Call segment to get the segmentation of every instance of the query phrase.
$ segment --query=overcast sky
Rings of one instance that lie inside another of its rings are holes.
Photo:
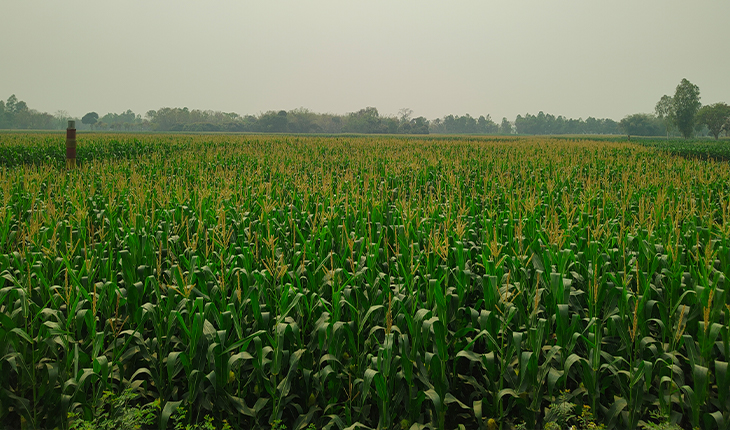
[[[77,117],[90,111],[119,113],[128,109],[141,113],[162,107],[185,107],[251,114],[305,107],[317,112],[348,113],[372,105],[383,114],[396,114],[401,107],[411,108],[415,115],[432,119],[452,113],[514,118],[518,114],[543,112],[572,117],[609,117],[617,120],[630,113],[651,112],[662,94],[672,94],[682,77],[699,86],[703,104],[730,100],[730,0],[622,0],[616,1],[506,0],[502,1],[352,0],[80,1],[0,0],[0,100],[14,94],[34,109],[53,113],[62,109]]]

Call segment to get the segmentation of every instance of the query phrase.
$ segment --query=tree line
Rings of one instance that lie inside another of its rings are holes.
[[[234,132],[287,133],[438,134],[517,134],[524,135],[585,134],[643,136],[667,136],[680,135],[687,138],[697,135],[712,135],[717,139],[723,133],[730,136],[730,106],[724,103],[701,106],[698,86],[683,78],[673,96],[665,95],[658,102],[653,113],[640,113],[629,115],[618,122],[607,118],[568,118],[545,113],[518,115],[513,122],[504,117],[498,124],[490,116],[448,115],[430,121],[422,116],[414,117],[412,109],[402,108],[397,115],[381,115],[375,107],[368,107],[343,115],[313,112],[305,108],[265,112],[255,115],[242,116],[237,113],[172,107],[149,110],[143,116],[130,110],[120,113],[108,113],[102,116],[92,111],[80,118],[73,118],[64,111],[59,111],[54,115],[30,109],[25,102],[12,95],[5,101],[0,101],[0,129],[65,129],[68,120],[75,119],[78,129],[129,131]]]
[[[515,121],[515,126],[517,134],[543,135],[560,134],[620,134],[620,130],[617,122],[611,119],[598,119],[590,117],[585,120],[581,118],[577,119],[567,118],[550,114],[546,114],[541,111],[536,115],[527,114],[524,116],[518,115]]]
[[[620,121],[619,127],[629,138],[633,135],[638,136],[655,136],[664,134],[668,137],[677,133],[686,139],[698,135],[704,136],[711,135],[717,140],[722,133],[730,137],[730,107],[726,103],[720,102],[704,106],[700,102],[700,88],[685,78],[676,86],[674,96],[663,95],[655,106],[653,114],[642,113],[629,115]]]
[[[150,130],[169,131],[213,131],[279,133],[348,133],[429,134],[429,121],[423,117],[411,118],[412,112],[404,108],[398,116],[381,116],[375,107],[368,107],[358,111],[342,115],[316,113],[304,108],[287,111],[267,111],[256,116],[252,115],[241,116],[237,114],[213,111],[188,110],[187,108],[163,108],[156,111],[148,111],[146,116]]]
[[[29,108],[26,102],[20,100],[13,94],[5,101],[0,100],[0,129],[9,129],[13,128],[22,129],[51,129],[58,128],[56,123],[57,119],[52,115]]]
[[[81,118],[72,118],[64,110],[52,115],[27,109],[25,102],[19,102],[14,94],[6,103],[0,101],[0,129],[65,129],[68,120],[76,120],[77,129],[104,130],[138,130],[161,131],[293,133],[430,134],[567,134],[617,134],[618,130],[613,120],[592,118],[575,120],[545,114],[518,116],[514,123],[503,117],[499,125],[489,115],[476,117],[469,115],[448,115],[430,121],[423,116],[413,117],[413,111],[407,108],[401,109],[396,116],[381,115],[375,107],[368,107],[343,115],[324,113],[316,113],[304,108],[287,111],[269,111],[255,115],[244,116],[231,112],[166,107],[147,111],[143,117],[130,110],[122,113],[108,113],[102,116],[95,112],[89,112]],[[18,110],[30,112],[41,119],[29,121],[13,113]]]

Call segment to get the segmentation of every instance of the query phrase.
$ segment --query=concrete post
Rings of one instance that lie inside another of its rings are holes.
[[[66,136],[66,164],[68,169],[74,169],[76,166],[76,137],[75,120],[68,120],[68,126]]]

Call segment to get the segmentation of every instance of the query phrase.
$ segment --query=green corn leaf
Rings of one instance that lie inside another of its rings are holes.
[[[366,425],[359,422],[356,422],[352,424],[352,425],[345,428],[342,430],[356,430],[358,429],[371,430],[371,427],[366,426]]]
[[[624,398],[619,397],[614,399],[614,401],[611,406],[606,413],[606,423],[610,424],[615,423],[617,418],[623,410],[627,407],[628,403]]]
[[[98,374],[94,373],[93,369],[89,368],[85,368],[80,370],[81,374],[78,376],[77,381],[76,392],[82,391],[84,388],[86,383],[90,378],[95,379],[93,378],[98,378]]]
[[[182,403],[182,401],[168,401],[163,408],[160,417],[160,427],[163,429],[167,428],[167,423],[171,415],[176,412]]]
[[[179,372],[186,366],[187,360],[187,355],[183,352],[171,352],[167,357],[167,366],[168,382],[172,382]]]
[[[240,349],[244,350],[248,348],[248,346],[253,339],[266,334],[265,330],[259,330],[232,344],[227,348],[223,352],[223,354],[227,354]]]
[[[564,374],[564,371],[560,370],[550,367],[547,374],[548,384],[548,392],[554,392],[557,384],[562,378]]]
[[[31,338],[23,329],[17,327],[10,330],[8,331],[11,333],[15,335],[23,340],[28,344],[31,345],[33,344],[33,340]]]
[[[375,370],[370,368],[365,370],[363,381],[363,389],[362,393],[363,402],[367,397],[374,377],[379,373]]]
[[[134,381],[139,377],[143,375],[147,375],[150,379],[154,379],[154,376],[151,371],[147,368],[142,367],[138,369],[132,374],[130,378],[129,377],[130,382]]]
[[[360,320],[360,324],[358,332],[362,333],[362,331],[366,326],[367,322],[372,314],[373,313],[379,310],[384,309],[384,305],[374,305],[370,307],[369,308],[362,319]]]
[[[730,372],[728,372],[728,363],[717,359],[714,363],[714,370],[716,382],[718,387],[730,387]],[[718,396],[721,404],[726,404],[729,396],[728,390],[718,390]]]
[[[102,355],[97,357],[93,360],[93,372],[99,375],[103,381],[106,381],[108,374],[109,370],[108,361],[107,357]]]
[[[571,354],[566,360],[564,369],[565,373],[564,374],[567,378],[573,365],[577,362],[588,362],[583,358],[576,354]]]
[[[507,388],[500,390],[497,394],[497,399],[501,399],[505,396],[510,396],[514,398],[519,398],[519,394],[513,389],[511,388]]]
[[[463,409],[469,410],[470,408],[459,400],[454,396],[450,393],[446,393],[445,397],[444,398],[444,404],[448,405],[454,403],[455,403],[460,407]]]
[[[386,381],[382,374],[383,373],[376,373],[373,378],[376,387],[376,391],[378,395],[382,401],[390,401],[390,396],[386,385]]]
[[[482,406],[482,402],[484,402],[480,399],[481,400],[474,400],[472,404],[472,408],[474,412],[475,418],[478,423],[481,423],[483,419]]]
[[[298,365],[302,355],[307,351],[301,349],[294,352],[291,356],[290,360],[289,367],[286,377],[281,381],[277,387],[277,389],[282,397],[286,397],[291,389],[292,382],[296,376],[299,369]]]
[[[431,401],[436,411],[441,411],[443,407],[443,403],[442,403],[441,399],[434,389],[430,389],[426,391],[424,391],[425,396]]]
[[[700,392],[704,393],[709,382],[709,370],[706,366],[694,365],[692,369],[693,379],[694,384],[695,392],[700,393]]]
[[[704,428],[710,428],[712,424],[716,425],[718,429],[727,429],[727,424],[726,420],[721,411],[716,411],[706,415],[704,422],[705,425]]]

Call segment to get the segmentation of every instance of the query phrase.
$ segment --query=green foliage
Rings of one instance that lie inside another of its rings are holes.
[[[581,416],[574,416],[576,404],[570,402],[570,393],[564,390],[550,406],[545,417],[545,429],[556,429],[591,430],[598,430],[605,429],[606,425],[596,423],[592,412],[590,406],[586,405],[582,407]],[[526,423],[515,426],[515,430],[522,429],[527,429]]]
[[[557,116],[540,111],[537,115],[532,115],[528,113],[524,116],[520,115],[517,116],[514,123],[517,134],[541,135],[564,134],[620,134],[619,124],[615,121],[611,119],[598,119],[590,117],[584,120],[582,118],[576,119]],[[502,133],[506,134],[504,128],[504,119]]]
[[[43,113],[29,108],[25,101],[20,100],[13,94],[4,102],[0,100],[0,129],[50,129],[54,120],[53,116],[47,113]]]
[[[513,130],[512,124],[508,121],[506,117],[503,117],[503,118],[500,125],[499,132],[499,133],[504,134],[508,134],[506,135],[512,134],[512,130]]]
[[[663,152],[691,159],[707,160],[726,161],[730,160],[730,143],[726,140],[712,141],[695,139],[683,140],[664,140],[642,139],[640,140],[635,140],[636,144],[656,149]]]
[[[728,128],[730,124],[730,106],[724,103],[716,103],[716,104],[704,106],[697,112],[697,123],[706,125],[717,141],[721,132],[723,131],[730,132]]]
[[[685,139],[691,138],[696,124],[696,116],[701,106],[700,99],[700,92],[698,86],[693,84],[684,78],[676,88],[674,97],[672,98],[674,110],[674,120],[677,127]]]
[[[660,120],[658,120],[654,115],[640,113],[627,116],[619,122],[619,126],[623,132],[629,136],[656,136],[664,134],[665,130]]]
[[[351,113],[346,116],[343,122],[342,132],[361,133],[388,133],[388,128],[382,121],[377,109],[373,107],[368,107],[355,112]]]
[[[574,421],[575,417],[574,413],[576,405],[570,401],[571,397],[570,392],[567,390],[561,392],[548,409],[544,420],[549,423],[552,422],[556,423],[559,427],[557,428],[566,428]]]
[[[261,131],[269,133],[272,132],[288,132],[288,123],[287,112],[283,110],[276,112],[272,111],[262,114],[258,119],[258,127]]]
[[[670,132],[675,126],[676,118],[675,116],[674,101],[672,97],[665,94],[657,103],[655,107],[655,113],[658,118],[663,121],[667,132],[667,137]]]
[[[271,430],[287,430],[287,426],[280,420],[274,420],[271,425]]]
[[[70,430],[138,430],[153,423],[159,411],[159,403],[155,402],[141,406],[132,404],[140,397],[131,389],[127,389],[118,395],[108,391],[104,392],[95,409],[94,416],[91,420],[84,420],[80,413],[68,413],[68,424]]]
[[[595,418],[591,410],[590,406],[584,405],[582,409],[581,416],[577,417],[578,425],[577,429],[586,430],[598,430],[605,429],[605,424],[598,424],[595,422]]]
[[[680,426],[676,424],[668,422],[667,418],[657,411],[652,411],[650,414],[652,419],[656,422],[649,421],[640,423],[641,428],[648,430],[681,430]]]
[[[448,115],[439,120],[433,122],[432,127],[432,132],[446,134],[497,134],[499,131],[499,126],[491,119],[490,115],[475,118],[468,114],[460,116],[456,115]]]
[[[223,419],[220,426],[216,426],[214,418],[206,414],[202,423],[186,423],[187,419],[187,411],[183,408],[179,408],[172,417],[174,422],[173,430],[231,430],[231,427],[227,420]],[[278,430],[286,430],[285,426]],[[274,425],[271,430],[275,430]]]
[[[164,108],[148,111],[146,115],[151,129],[161,131],[214,132],[252,132],[275,133],[350,133],[429,134],[429,121],[422,117],[415,118],[405,117],[382,117],[375,108],[369,107],[346,115],[320,114],[301,108],[288,111],[267,111],[256,116],[250,115],[243,117],[234,113],[193,110],[185,108]]]
[[[81,122],[84,124],[88,125],[92,125],[96,124],[99,118],[99,115],[95,112],[89,112],[82,117]]]

